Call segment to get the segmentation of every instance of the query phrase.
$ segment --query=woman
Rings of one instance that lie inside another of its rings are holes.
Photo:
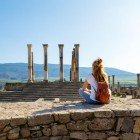
[[[99,103],[96,99],[97,83],[97,82],[104,81],[109,84],[108,79],[108,75],[105,73],[103,64],[103,60],[100,58],[99,58],[95,60],[92,65],[92,73],[88,75],[84,83],[83,84],[82,88],[79,89],[79,94],[84,98],[86,102],[91,104],[95,104]],[[88,89],[88,85],[90,84],[91,88],[91,90]],[[111,92],[110,90],[110,94],[111,96]]]

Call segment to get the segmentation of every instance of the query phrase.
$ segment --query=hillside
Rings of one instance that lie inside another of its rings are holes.
[[[3,64],[0,64],[0,79],[3,80],[27,80],[28,76],[28,68],[27,63],[7,63]],[[136,75],[137,74],[121,70],[115,68],[111,68],[105,67],[106,71],[108,74],[109,75],[116,75],[114,76],[122,78],[131,77],[135,77]],[[54,78],[59,77],[59,65],[57,64],[48,64],[48,73],[49,77]],[[34,69],[35,77],[36,79],[40,79],[43,78],[43,65],[41,64],[34,64]],[[80,77],[85,78],[87,74],[91,72],[91,67],[80,67]],[[64,65],[64,77],[67,79],[69,79],[70,71],[70,65]]]

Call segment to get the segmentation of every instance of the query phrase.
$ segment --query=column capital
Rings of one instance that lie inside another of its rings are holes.
[[[80,44],[74,44],[75,47],[80,47]]]
[[[32,44],[27,44],[27,47],[32,47]]]
[[[43,44],[42,43],[43,47],[48,47],[48,44]]]
[[[63,48],[64,46],[64,44],[58,44],[59,48]]]

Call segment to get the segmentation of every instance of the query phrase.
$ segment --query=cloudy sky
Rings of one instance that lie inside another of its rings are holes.
[[[64,64],[71,64],[71,54],[74,44],[80,44],[80,66],[86,66],[90,67],[93,60],[99,57],[103,58],[106,67],[112,67],[136,73],[140,73],[140,0],[0,0],[0,63],[27,62],[27,44],[30,43],[33,45],[34,59],[34,63],[43,64],[43,49],[42,44],[49,44],[48,53],[48,62],[58,64],[59,62],[59,53],[58,44],[64,44]]]

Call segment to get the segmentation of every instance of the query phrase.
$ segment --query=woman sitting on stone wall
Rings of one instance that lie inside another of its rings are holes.
[[[97,92],[98,82],[103,81],[107,83],[108,86],[109,84],[108,80],[108,76],[107,74],[104,70],[103,61],[101,58],[99,58],[95,60],[92,65],[92,73],[89,74],[86,78],[85,82],[83,84],[82,88],[79,89],[79,94],[84,98],[86,102],[92,104],[96,104],[101,103],[95,99],[98,99],[96,98]],[[110,101],[111,91],[112,90],[108,89],[109,97],[109,103]],[[88,85],[90,85],[91,89],[89,91]]]

